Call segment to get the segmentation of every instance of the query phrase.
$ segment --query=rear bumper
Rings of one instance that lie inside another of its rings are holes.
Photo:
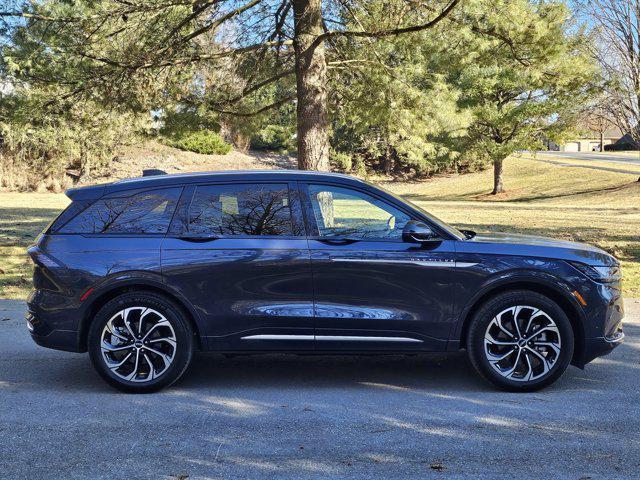
[[[72,352],[80,352],[78,331],[70,330],[53,329],[34,312],[28,311],[25,317],[28,329],[32,338],[36,344],[43,347]]]

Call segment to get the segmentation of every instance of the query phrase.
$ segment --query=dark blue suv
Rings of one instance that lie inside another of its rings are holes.
[[[455,229],[408,202],[363,181],[344,175],[296,171],[269,171],[158,175],[67,191],[72,203],[39,237],[29,252],[35,264],[34,291],[29,299],[28,327],[34,340],[42,346],[77,352],[88,351],[99,374],[109,383],[125,391],[142,392],[155,391],[176,381],[186,371],[195,349],[225,353],[289,352],[294,353],[365,354],[413,353],[467,349],[471,361],[481,375],[501,388],[520,391],[538,389],[555,381],[571,362],[580,368],[598,356],[606,354],[623,341],[619,262],[604,251],[587,245],[544,238],[506,234],[485,235]]]

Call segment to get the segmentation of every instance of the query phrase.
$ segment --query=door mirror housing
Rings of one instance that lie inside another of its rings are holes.
[[[404,242],[415,243],[440,242],[442,240],[439,235],[434,232],[429,226],[424,223],[419,221],[412,220],[407,223],[403,229],[402,237]]]

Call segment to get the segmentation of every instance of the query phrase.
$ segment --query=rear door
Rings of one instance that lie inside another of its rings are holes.
[[[192,302],[205,324],[208,347],[217,350],[313,350],[314,329],[313,320],[313,298],[310,257],[302,219],[300,202],[295,182],[224,182],[189,187],[190,191],[183,199],[162,248],[162,270],[166,281]]]

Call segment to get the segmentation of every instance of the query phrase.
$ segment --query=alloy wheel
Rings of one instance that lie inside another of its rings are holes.
[[[177,342],[175,332],[170,322],[160,313],[153,309],[141,306],[125,308],[113,315],[106,324],[102,332],[100,346],[103,360],[111,372],[122,379],[132,382],[147,382],[159,377],[170,367],[175,357]]]
[[[561,350],[561,339],[558,327],[552,318],[539,308],[523,305],[517,305],[504,310],[497,314],[491,321],[486,330],[484,340],[484,350],[487,359],[492,368],[502,376],[510,380],[524,382],[538,379],[546,375],[558,361]]]

